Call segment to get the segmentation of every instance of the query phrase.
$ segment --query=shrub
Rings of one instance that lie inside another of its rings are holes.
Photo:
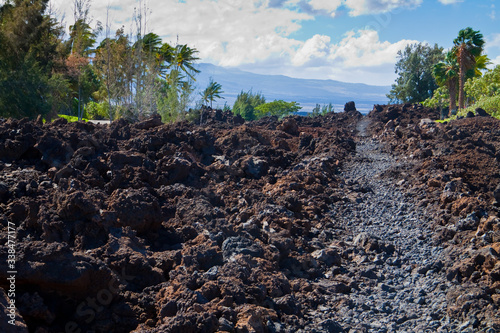
[[[239,115],[248,121],[256,119],[255,108],[265,103],[265,97],[260,93],[253,94],[251,90],[247,92],[241,91],[237,98],[235,102],[232,110],[235,115]]]
[[[257,118],[261,118],[265,116],[277,116],[281,118],[291,114],[295,113],[301,109],[300,105],[296,102],[286,102],[282,100],[275,100],[275,101],[259,105],[255,109],[255,113]]]
[[[481,98],[480,100],[473,105],[465,109],[465,111],[461,112],[460,115],[468,114],[466,113],[470,111],[474,112],[476,108],[480,108],[484,109],[487,113],[498,119],[500,119],[500,95],[495,95],[497,96],[485,97]]]

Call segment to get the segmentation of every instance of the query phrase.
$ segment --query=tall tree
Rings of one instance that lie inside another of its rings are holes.
[[[97,48],[94,62],[93,63],[98,74],[105,84],[106,92],[100,95],[107,96],[110,112],[110,118],[123,113],[126,108],[132,103],[132,95],[131,95],[134,65],[132,60],[133,52],[129,36],[124,33],[124,27],[116,31],[114,38],[109,37],[105,38]]]
[[[433,73],[437,83],[441,86],[446,86],[449,92],[450,99],[449,101],[450,105],[449,110],[449,116],[456,111],[456,100],[458,85],[458,78],[459,66],[457,60],[453,51],[449,51],[446,55],[445,59],[434,66]]]
[[[481,56],[485,42],[482,34],[478,31],[473,30],[470,26],[459,31],[458,36],[454,41],[454,47],[453,49],[459,65],[459,105],[460,109],[464,109],[465,105],[465,95],[464,88],[467,72],[475,67],[477,60],[477,58]]]
[[[99,81],[93,70],[93,66],[90,66],[91,56],[95,51],[94,47],[98,35],[102,28],[99,23],[96,29],[91,29],[91,19],[89,15],[91,0],[74,0],[73,4],[74,8],[74,24],[69,27],[70,35],[67,44],[69,51],[69,55],[66,62],[69,77],[74,87],[75,95],[77,102],[77,113],[78,119],[82,119],[84,106],[94,92],[98,89]]]
[[[4,116],[23,117],[35,117],[39,114],[47,115],[53,111],[53,102],[59,99],[54,97],[66,82],[59,76],[53,74],[63,67],[62,45],[61,40],[63,29],[48,13],[48,0],[17,0],[13,1],[6,1],[0,8],[0,114]]]
[[[431,96],[438,87],[433,76],[433,66],[440,61],[444,59],[443,48],[438,46],[437,44],[432,47],[427,44],[417,44],[407,45],[404,51],[398,51],[398,57],[399,59],[395,66],[395,72],[398,76],[395,84],[393,84],[390,93],[386,96],[394,103],[401,102],[408,103],[414,103],[423,101]]]

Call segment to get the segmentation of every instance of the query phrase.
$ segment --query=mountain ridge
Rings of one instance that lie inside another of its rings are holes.
[[[390,91],[390,86],[375,86],[362,83],[350,83],[327,79],[306,79],[294,78],[283,75],[268,75],[252,73],[236,68],[218,66],[207,63],[200,63],[197,68],[201,71],[197,77],[197,82],[198,89],[203,90],[211,78],[222,86],[224,99],[217,100],[214,105],[221,107],[226,103],[231,107],[240,91],[251,91],[263,93],[267,101],[279,99],[298,102],[303,107],[303,111],[311,111],[317,103],[321,105],[332,103],[337,111],[340,111],[345,103],[352,100],[356,102],[357,107],[361,112],[366,113],[371,110],[374,104],[387,104],[386,94]]]

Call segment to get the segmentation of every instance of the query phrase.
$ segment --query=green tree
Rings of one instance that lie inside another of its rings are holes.
[[[265,97],[260,93],[254,93],[250,90],[251,91],[245,92],[241,91],[237,97],[232,110],[234,115],[239,115],[243,118],[248,121],[256,119],[255,108],[260,105],[265,103]]]
[[[194,67],[194,62],[200,59],[195,55],[199,52],[196,49],[188,47],[187,45],[178,45],[173,49],[173,53],[172,55],[170,64],[175,70],[184,72],[190,79],[195,80],[194,75],[200,72],[199,70]]]
[[[185,81],[178,71],[174,70],[170,72],[167,80],[159,79],[159,86],[160,88],[157,92],[156,100],[159,114],[161,115],[164,122],[172,122],[184,119],[189,105],[192,102],[191,97],[194,90],[191,81]]]
[[[473,111],[478,107],[482,108],[495,117],[500,118],[500,64],[493,69],[486,72],[483,76],[474,78],[467,81],[464,88],[467,96],[475,103],[464,111]]]
[[[114,39],[109,34],[109,24],[106,24],[106,37],[97,48],[94,64],[104,84],[98,93],[100,100],[107,98],[110,114],[123,115],[125,112],[130,119],[137,119],[149,114],[159,112],[162,116],[163,121],[172,121],[183,118],[193,92],[193,83],[195,74],[199,72],[195,67],[197,50],[184,45],[171,46],[167,43],[163,43],[160,37],[154,33],[143,34],[146,18],[141,10],[136,15],[137,33],[134,38],[125,34],[123,27],[117,31]]]
[[[186,45],[179,44],[174,47],[167,43],[161,44],[158,54],[158,59],[161,66],[161,72],[165,78],[170,71],[175,70],[181,73],[181,72],[187,75],[191,80],[195,80],[195,74],[199,73],[200,71],[194,67],[195,62],[200,59],[195,55],[199,52],[197,50]]]
[[[99,89],[100,82],[98,77],[94,72],[93,68],[90,64],[90,57],[95,51],[94,46],[98,35],[101,30],[100,24],[96,30],[91,29],[89,16],[90,4],[90,0],[74,0],[74,15],[75,23],[69,28],[70,36],[66,43],[69,51],[69,55],[66,61],[67,71],[68,76],[75,92],[75,99],[78,101],[76,106],[78,119],[82,119],[85,104],[89,101],[95,91]]]
[[[302,107],[296,102],[286,102],[282,100],[275,100],[272,102],[265,103],[260,105],[255,108],[255,113],[257,118],[261,118],[267,116],[277,116],[281,118],[294,113],[298,112]]]
[[[500,65],[497,65],[494,69],[488,70],[485,74],[480,77],[477,77],[467,81],[464,88],[467,96],[473,99],[473,101],[477,101],[484,97],[491,97],[500,95]]]
[[[459,68],[457,60],[453,51],[449,51],[446,55],[445,59],[434,66],[433,73],[437,83],[441,86],[445,86],[448,90],[449,96],[449,116],[456,111],[456,99],[458,87],[458,76]]]
[[[414,103],[423,101],[428,98],[432,97],[434,90],[438,88],[433,75],[433,66],[440,61],[444,59],[443,48],[435,44],[433,48],[427,44],[417,44],[407,45],[404,51],[398,51],[398,57],[399,59],[395,66],[395,72],[398,76],[395,84],[393,84],[390,93],[386,95],[392,103],[402,102],[407,103]]]
[[[212,102],[216,99],[224,98],[220,95],[225,92],[222,91],[222,86],[218,83],[213,81],[211,78],[206,89],[201,93],[200,94],[202,98],[202,101],[206,103],[210,103],[210,108],[212,108]]]
[[[93,62],[94,67],[104,84],[99,93],[102,99],[107,99],[109,105],[110,119],[120,115],[126,107],[132,103],[132,93],[131,95],[133,76],[133,72],[134,65],[132,59],[133,52],[131,43],[129,37],[124,32],[123,26],[121,29],[117,30],[114,38],[107,36],[100,44],[96,50],[95,58]]]
[[[0,7],[0,115],[16,117],[35,117],[40,114],[50,117],[54,110],[52,106],[61,101],[59,91],[67,88],[67,83],[62,76],[55,74],[64,66],[62,45],[61,40],[63,29],[48,12],[48,0],[18,0],[14,1],[6,1]]]
[[[482,34],[478,31],[473,30],[471,27],[459,31],[458,36],[454,41],[454,47],[453,49],[457,59],[459,67],[459,108],[464,110],[465,104],[465,93],[464,89],[467,73],[468,71],[473,70],[477,62],[477,58],[481,56],[485,42]]]

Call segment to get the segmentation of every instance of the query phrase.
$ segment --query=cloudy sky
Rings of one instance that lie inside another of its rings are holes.
[[[495,64],[500,64],[500,0],[288,0],[141,0],[93,0],[91,4],[91,14],[94,24],[100,20],[105,26],[107,13],[113,30],[123,26],[128,33],[136,27],[132,16],[141,8],[145,18],[147,32],[154,32],[161,36],[165,42],[188,44],[198,50],[201,61],[223,66],[234,67],[261,74],[279,74],[301,78],[330,79],[379,85],[389,85],[395,81],[394,65],[397,60],[397,52],[410,43],[425,42],[450,48],[460,29],[470,26],[484,35],[487,42],[486,52]],[[52,6],[64,17],[67,25],[71,24],[73,19],[72,0],[52,0]]]

